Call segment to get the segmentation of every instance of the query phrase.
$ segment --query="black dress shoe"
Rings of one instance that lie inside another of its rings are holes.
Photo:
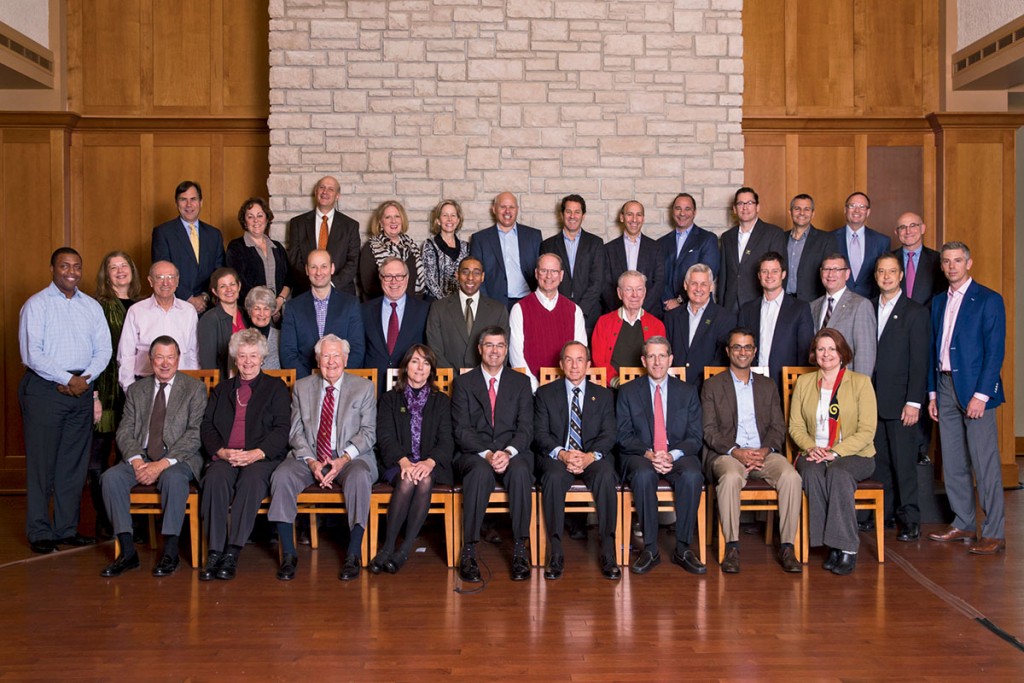
[[[140,561],[138,553],[133,553],[129,556],[119,555],[114,562],[109,565],[101,572],[101,576],[107,578],[119,576],[129,570],[140,568]]]
[[[57,548],[53,541],[46,539],[39,540],[30,542],[30,547],[33,552],[40,554],[48,554],[54,552]]]
[[[897,527],[896,521],[893,517],[884,521],[884,529],[889,530],[895,530]]]
[[[920,525],[917,523],[908,523],[902,527],[902,528],[897,536],[897,540],[903,542],[913,542],[919,540],[921,532],[920,531]]]
[[[223,555],[220,551],[211,551],[208,554],[207,562],[205,566],[200,572],[198,578],[202,581],[210,581],[216,578],[216,575]]]
[[[834,548],[829,551],[829,553],[822,565],[822,568],[827,571],[832,571],[839,561],[841,554],[840,550]]]
[[[831,570],[832,573],[838,575],[847,575],[853,572],[856,566],[857,560],[857,553],[840,552],[840,557],[833,568]]]
[[[876,527],[873,517],[863,522],[858,522],[858,530],[862,532],[869,532],[874,531]]]
[[[671,560],[674,564],[680,565],[686,571],[693,574],[700,575],[706,574],[706,566],[691,549],[687,548],[681,555],[674,550]],[[737,572],[738,570],[738,550],[737,552]]]
[[[601,558],[601,573],[604,578],[611,580],[617,580],[621,579],[621,571],[616,561],[612,558]]]
[[[380,574],[384,569],[390,558],[389,554],[382,549],[370,562],[368,565],[368,571],[373,574],[376,575]]]
[[[180,558],[176,556],[172,557],[168,555],[163,555],[152,571],[152,575],[159,578],[172,575],[179,568]]]
[[[298,561],[296,554],[286,553],[283,555],[282,560],[276,575],[277,579],[283,581],[289,581],[295,577]]]
[[[462,581],[473,583],[481,582],[481,574],[475,556],[475,551],[469,547],[465,547],[462,552],[459,567],[459,576]]]
[[[409,556],[405,553],[400,551],[391,555],[383,567],[384,571],[393,575],[397,573],[406,562]]]
[[[740,569],[739,556],[739,552],[737,548],[727,548],[726,553],[721,564],[721,569],[723,573],[728,573],[732,574],[739,573]]]
[[[216,574],[216,578],[222,580],[232,580],[236,577],[237,567],[237,557],[229,553],[225,553],[220,562]]]
[[[546,580],[556,580],[562,577],[564,569],[564,557],[557,555],[552,555],[550,558],[543,575]]]
[[[630,567],[630,571],[636,574],[644,574],[650,571],[662,561],[659,553],[643,549]]]
[[[354,554],[347,554],[344,560],[342,568],[339,574],[339,579],[343,581],[350,581],[358,578],[361,568],[360,558]]]
[[[514,545],[511,567],[511,580],[516,581],[522,581],[527,580],[530,576],[530,564],[526,556],[525,544],[518,542]]]
[[[778,560],[784,571],[788,573],[802,573],[802,564],[796,559],[794,548],[789,545],[785,545],[780,550],[778,556]]]
[[[76,532],[74,535],[59,539],[53,543],[57,546],[82,547],[96,544],[96,538],[83,536]]]

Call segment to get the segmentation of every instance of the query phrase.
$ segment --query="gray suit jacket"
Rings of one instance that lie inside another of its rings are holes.
[[[333,447],[340,455],[351,443],[358,451],[358,458],[364,460],[370,467],[372,480],[376,480],[378,476],[374,447],[376,440],[376,423],[377,415],[374,386],[369,380],[345,373],[336,400],[335,442]],[[290,455],[300,460],[315,459],[321,407],[322,376],[314,374],[297,381],[293,389],[289,443],[291,450]]]
[[[465,327],[465,315],[461,307],[459,292],[456,292],[431,304],[426,323],[426,341],[437,357],[438,368],[471,368],[480,364],[480,356],[477,348],[481,331],[488,326],[497,325],[509,331],[508,310],[500,303],[479,293],[474,296],[474,323],[471,333],[467,334]]]
[[[167,397],[167,409],[164,426],[164,442],[167,446],[166,457],[175,459],[188,465],[198,480],[204,462],[200,450],[201,443],[200,430],[207,403],[207,392],[202,382],[180,372],[175,377]],[[156,381],[151,374],[133,383],[127,390],[123,416],[116,434],[116,441],[125,462],[137,455],[145,455],[144,443],[148,435]]]
[[[854,371],[870,377],[874,371],[877,348],[877,319],[871,302],[847,288],[840,299],[835,303],[828,327],[839,331],[844,337],[854,353],[854,359],[850,367]],[[811,305],[812,317],[816,333],[820,328],[820,323],[828,295],[817,298]]]

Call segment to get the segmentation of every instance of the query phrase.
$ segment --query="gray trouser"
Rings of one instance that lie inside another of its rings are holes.
[[[277,467],[271,479],[271,495],[272,499],[268,514],[270,522],[294,523],[297,513],[297,496],[306,488],[314,483],[314,477],[306,462],[289,457]],[[377,474],[365,458],[358,458],[347,463],[333,482],[332,488],[340,487],[344,497],[350,529],[356,524],[367,526],[372,485]]]
[[[186,509],[190,482],[194,477],[188,465],[180,461],[162,472],[154,484],[160,493],[163,516],[161,531],[163,535],[180,535]],[[101,478],[103,501],[115,534],[132,532],[132,522],[130,512],[130,490],[138,483],[132,465],[122,461],[104,472]]]

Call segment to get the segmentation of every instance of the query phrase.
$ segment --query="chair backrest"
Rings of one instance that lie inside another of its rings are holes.
[[[785,366],[782,368],[783,380],[782,388],[783,398],[783,408],[787,434],[787,456],[792,462],[796,453],[796,447],[792,440],[788,435],[788,427],[790,418],[791,400],[794,388],[798,378],[802,375],[817,371],[817,367],[807,366]]]
[[[219,369],[183,369],[178,371],[203,382],[209,396],[213,388],[219,383],[220,375]]]
[[[473,366],[468,368],[459,368],[459,375],[465,374],[470,371],[475,369]],[[526,374],[527,370],[525,367],[517,367],[512,369],[522,374]]]
[[[295,369],[264,369],[263,372],[269,376],[277,377],[283,381],[288,388],[290,393],[292,392],[296,379],[296,373]]]
[[[373,384],[375,396],[376,397],[378,378],[378,372],[376,368],[345,368],[344,372],[356,376],[369,380]]]
[[[607,369],[603,367],[591,367],[586,374],[586,380],[603,387],[607,386]],[[542,367],[540,370],[539,384],[543,385],[562,378],[563,374],[560,367]]]
[[[626,367],[624,366],[619,368],[619,375],[620,385],[647,374],[645,367]],[[686,381],[686,368],[682,366],[669,367],[668,374],[682,381]]]
[[[706,380],[726,370],[727,366],[705,366],[704,373],[704,379]],[[770,378],[768,366],[751,366],[750,370],[755,373]]]
[[[453,377],[453,368],[435,368],[436,378],[436,385],[438,390],[445,393],[450,397],[451,396]],[[387,389],[391,390],[397,381],[398,373],[398,368],[389,368],[387,376]]]

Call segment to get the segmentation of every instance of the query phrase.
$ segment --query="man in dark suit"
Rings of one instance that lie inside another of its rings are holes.
[[[787,246],[788,276],[785,285],[785,292],[808,304],[824,294],[819,271],[822,262],[827,255],[837,252],[834,233],[822,231],[814,227],[812,223],[815,207],[813,198],[806,194],[798,194],[791,200],[790,209],[792,228],[787,234]]]
[[[810,345],[814,334],[810,306],[797,298],[783,295],[783,284],[787,274],[782,255],[774,252],[768,252],[759,259],[758,276],[764,295],[742,306],[739,317],[739,326],[751,329],[754,333],[758,352],[755,358],[755,365],[768,367],[770,377],[781,391],[782,383],[782,367],[807,365]]]
[[[199,220],[202,203],[202,190],[198,183],[188,180],[179,183],[175,191],[175,199],[179,213],[178,217],[153,228],[151,242],[152,263],[168,260],[178,268],[179,280],[175,294],[176,298],[187,300],[201,315],[210,303],[209,280],[215,269],[225,266],[225,254],[223,237],[219,229]]]
[[[566,379],[540,386],[535,397],[534,431],[539,461],[538,469],[543,500],[543,511],[549,543],[549,555],[544,574],[545,579],[559,579],[563,572],[562,536],[565,525],[565,495],[578,477],[594,495],[597,510],[601,573],[604,577],[613,580],[621,577],[615,544],[616,510],[616,475],[613,459],[616,431],[614,400],[610,390],[585,380],[590,364],[587,346],[570,340],[563,347],[559,363]]]
[[[313,192],[316,208],[291,219],[288,229],[288,258],[293,274],[293,296],[307,291],[311,284],[306,274],[306,259],[309,253],[315,249],[325,250],[329,253],[334,270],[332,281],[336,289],[355,295],[355,277],[358,265],[360,244],[358,222],[337,210],[336,206],[340,193],[340,185],[337,179],[331,176],[325,176],[319,180]]]
[[[855,293],[867,299],[877,296],[878,292],[874,276],[874,265],[878,257],[891,251],[891,240],[886,236],[866,226],[866,222],[870,214],[870,200],[867,195],[861,192],[854,192],[846,198],[845,205],[846,225],[834,231],[838,251],[847,261],[849,269],[846,287]]]
[[[661,562],[657,544],[658,532],[657,489],[659,478],[665,478],[673,488],[676,519],[676,544],[671,560],[693,574],[706,574],[706,567],[690,547],[704,480],[701,471],[702,413],[697,390],[668,375],[673,359],[668,339],[653,336],[645,343],[643,364],[649,374],[620,386],[617,402],[617,435],[621,471],[632,491],[644,541],[644,548],[631,566],[631,571],[638,574],[647,573]]]
[[[481,366],[455,378],[452,399],[452,419],[456,450],[454,468],[461,478],[463,489],[463,530],[464,540],[458,574],[463,581],[480,582],[481,577],[476,558],[476,546],[479,541],[485,510],[498,480],[508,492],[514,541],[511,575],[513,581],[527,580],[531,574],[526,545],[532,520],[531,508],[534,456],[530,449],[533,438],[533,398],[529,380],[523,375],[507,367],[508,336],[504,328],[493,327],[482,330],[479,346]]]
[[[282,323],[279,355],[282,368],[295,368],[297,380],[310,375],[315,363],[314,347],[317,341],[329,332],[349,341],[350,348],[347,361],[348,367],[363,367],[365,348],[365,336],[363,322],[358,302],[355,296],[333,289],[331,279],[334,269],[329,252],[321,250],[315,250],[306,257],[306,274],[312,286],[311,290],[293,299],[286,304]]]
[[[705,466],[708,477],[716,482],[716,497],[727,550],[721,566],[724,573],[739,573],[739,544],[740,494],[749,477],[766,480],[778,493],[781,538],[778,559],[785,572],[798,573],[803,569],[795,555],[794,544],[800,524],[802,479],[784,455],[786,432],[779,394],[769,379],[750,371],[757,351],[752,330],[740,326],[730,333],[727,351],[730,361],[728,370],[708,379],[702,391],[703,430],[705,449]]]
[[[161,558],[153,570],[153,576],[160,577],[172,575],[179,565],[179,537],[185,514],[190,482],[199,479],[203,462],[200,450],[200,430],[207,401],[206,389],[202,382],[177,371],[180,351],[176,340],[168,336],[159,336],[151,343],[150,354],[153,374],[133,383],[127,391],[123,417],[117,429],[117,443],[124,460],[102,474],[103,501],[120,545],[120,554],[100,574],[105,577],[115,577],[141,565],[134,545],[129,493],[136,484],[155,485],[160,493],[163,516],[162,529],[164,544]]]
[[[786,252],[786,234],[776,225],[767,223],[759,218],[759,198],[756,192],[747,186],[736,191],[734,198],[734,210],[739,222],[723,234],[721,240],[721,252],[722,268],[718,283],[718,301],[727,309],[737,314],[743,304],[758,297],[761,293],[756,271],[758,258],[767,251]]]
[[[685,276],[690,267],[698,263],[703,263],[711,269],[712,279],[718,279],[721,263],[717,237],[709,231],[695,225],[696,205],[694,197],[688,193],[679,193],[672,202],[671,211],[674,230],[658,240],[664,261],[664,290],[661,296],[665,313],[683,304],[685,300],[685,293],[683,288]]]
[[[425,328],[430,305],[418,298],[407,296],[409,272],[406,262],[398,257],[388,257],[379,265],[379,276],[384,295],[362,304],[362,313],[365,336],[365,351],[363,367],[376,368],[378,372],[378,396],[388,389],[387,376],[389,368],[397,368],[406,352],[412,345],[424,343]]]
[[[524,297],[536,287],[535,270],[541,243],[541,233],[537,229],[517,223],[518,205],[515,195],[505,191],[497,196],[492,207],[496,224],[473,235],[471,242],[470,254],[481,262],[484,272],[488,275],[481,288],[483,295],[498,301],[510,309],[519,299]]]
[[[1006,319],[1004,302],[1000,294],[975,282],[969,273],[973,264],[968,246],[961,242],[947,242],[940,253],[942,269],[950,289],[935,296],[931,310],[932,329],[931,368],[928,379],[930,417],[938,422],[943,459],[943,476],[950,505],[955,515],[953,523],[945,532],[929,534],[930,539],[944,542],[959,540],[972,542],[969,553],[984,555],[995,554],[1005,549],[1005,518],[997,424],[995,409],[1005,401],[1000,375],[1005,349]],[[976,540],[975,500],[972,472],[977,481],[978,498],[985,516],[980,539]]]
[[[559,285],[559,293],[576,303],[583,312],[588,336],[592,332],[598,318],[601,314],[600,300],[605,281],[605,253],[602,239],[583,230],[582,226],[586,211],[586,203],[582,196],[573,194],[563,198],[561,205],[563,228],[559,234],[544,240],[541,244],[540,254],[553,253],[560,257],[564,265],[565,275]]]
[[[736,314],[709,300],[712,284],[710,267],[704,264],[695,264],[687,271],[684,287],[688,299],[686,304],[669,312],[665,318],[666,336],[671,344],[672,352],[677,364],[686,368],[685,382],[699,390],[703,382],[705,365],[724,365],[726,358],[724,348],[730,330],[736,326]]]
[[[644,207],[640,202],[633,200],[625,202],[619,213],[619,221],[624,227],[623,235],[605,244],[604,249],[606,259],[604,292],[602,296],[603,312],[610,312],[620,307],[622,303],[617,293],[618,278],[627,270],[638,271],[646,277],[647,292],[643,304],[644,310],[659,317],[662,315],[661,293],[664,287],[664,259],[661,252],[661,248],[655,240],[642,234],[644,219]]]
[[[897,539],[906,543],[920,538],[920,516],[917,469],[918,435],[917,425],[927,389],[928,359],[922,351],[926,343],[931,342],[927,310],[901,292],[901,282],[904,278],[901,260],[893,254],[886,254],[876,260],[875,271],[880,296],[873,301],[878,323],[878,341],[875,372],[872,378],[877,398],[879,421],[874,441],[876,450],[874,478],[882,482],[885,492],[885,520],[895,519],[899,527]]]
[[[444,299],[434,301],[430,306],[426,324],[426,343],[435,352],[439,367],[454,368],[469,368],[480,364],[478,344],[481,331],[487,327],[496,326],[509,330],[508,311],[502,304],[480,293],[480,288],[485,279],[483,267],[479,259],[470,256],[463,259],[456,274],[458,290]]]
[[[923,237],[927,229],[920,215],[907,211],[898,218],[895,233],[902,246],[894,252],[902,262],[904,275],[900,285],[903,292],[913,300],[927,307],[934,296],[946,288],[947,283],[941,269],[939,252],[923,245]]]

